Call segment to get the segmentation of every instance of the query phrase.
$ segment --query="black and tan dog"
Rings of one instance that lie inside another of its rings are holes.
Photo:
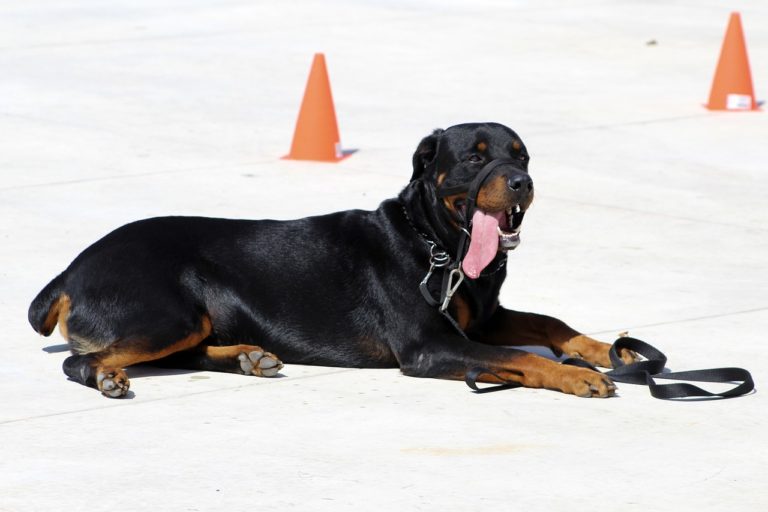
[[[85,250],[32,301],[28,319],[37,332],[49,336],[57,323],[73,354],[63,362],[65,375],[110,397],[124,397],[130,384],[124,368],[144,361],[172,367],[273,376],[287,363],[368,368],[399,367],[405,375],[460,380],[470,367],[485,366],[504,378],[529,387],[548,388],[585,397],[607,397],[616,390],[609,378],[588,369],[563,365],[509,346],[538,344],[601,366],[609,366],[608,345],[586,337],[553,317],[507,310],[498,304],[498,293],[506,275],[507,251],[517,246],[522,216],[533,200],[533,183],[528,174],[528,152],[515,132],[497,123],[459,125],[433,133],[422,140],[413,156],[413,178],[396,199],[384,201],[376,211],[348,211],[290,221],[170,217],[143,220],[120,227]],[[446,304],[453,323],[425,299],[418,284],[440,297],[440,266],[458,259],[466,277]],[[489,162],[503,158],[478,189],[474,214],[467,220],[467,192],[446,193],[471,181]],[[465,254],[455,254],[465,225],[468,244]],[[434,279],[425,279],[431,262],[436,264]],[[631,362],[633,355],[626,352],[621,358]]]

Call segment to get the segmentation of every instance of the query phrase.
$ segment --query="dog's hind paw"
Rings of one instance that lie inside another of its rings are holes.
[[[119,398],[125,396],[128,392],[130,385],[129,379],[123,370],[119,369],[114,370],[109,370],[99,371],[96,378],[98,390],[105,396],[111,398]]]
[[[245,374],[250,374],[263,377],[274,377],[283,367],[283,363],[274,354],[258,349],[247,352],[243,352],[238,355],[240,367]]]

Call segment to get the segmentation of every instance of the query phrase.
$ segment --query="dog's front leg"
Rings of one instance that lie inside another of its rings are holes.
[[[548,347],[558,356],[563,354],[583,359],[591,364],[606,367],[612,367],[609,355],[610,345],[596,340],[575,330],[559,319],[544,315],[532,313],[512,311],[499,306],[489,320],[483,325],[479,327],[474,337],[480,342],[492,345],[511,346],[532,345]],[[635,355],[630,351],[623,351],[620,355],[626,364],[635,361]]]
[[[560,364],[540,356],[508,347],[497,347],[471,341],[453,334],[441,338],[439,342],[410,345],[408,350],[399,355],[402,373],[410,376],[462,380],[470,369],[480,366],[490,369],[505,381],[502,381],[490,374],[481,375],[478,381],[489,383],[515,382],[527,387],[552,389],[583,397],[608,397],[615,393],[616,387],[607,376],[591,370],[574,366]]]

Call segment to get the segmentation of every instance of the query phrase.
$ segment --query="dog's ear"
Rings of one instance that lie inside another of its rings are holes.
[[[412,159],[413,167],[413,173],[411,179],[413,181],[422,177],[425,169],[434,159],[436,156],[438,145],[439,136],[445,131],[441,129],[435,129],[432,134],[422,139],[422,140],[417,147]]]

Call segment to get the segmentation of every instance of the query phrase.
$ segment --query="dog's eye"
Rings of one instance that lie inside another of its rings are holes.
[[[529,157],[528,156],[524,154],[519,154],[521,155],[518,155],[517,159],[521,161],[525,161],[528,160]]]
[[[482,157],[476,154],[472,154],[468,159],[469,162],[474,163],[479,163],[483,161]]]

